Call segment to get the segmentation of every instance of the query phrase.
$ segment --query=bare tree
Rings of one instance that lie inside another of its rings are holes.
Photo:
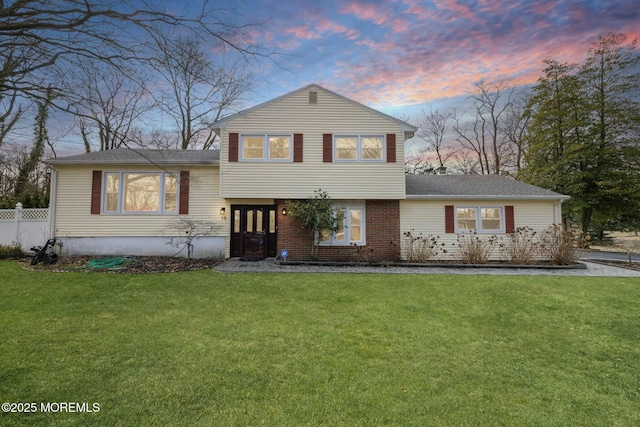
[[[106,150],[120,147],[134,140],[132,134],[137,122],[143,114],[149,110],[148,101],[149,96],[145,88],[123,74],[116,72],[111,67],[95,61],[87,61],[72,72],[73,76],[69,81],[76,89],[70,89],[68,93],[76,92],[72,95],[68,95],[69,103],[65,110],[73,112],[87,152],[96,147],[100,150]]]
[[[504,122],[504,130],[511,153],[507,156],[514,163],[508,169],[515,169],[516,178],[525,165],[525,157],[529,149],[528,134],[528,127],[531,120],[531,111],[529,106],[532,96],[531,92],[525,89],[520,91],[515,94],[510,105],[508,106]]]
[[[6,136],[14,127],[23,114],[23,110],[18,99],[18,91],[9,89],[7,90],[0,90],[0,146],[2,146]],[[0,88],[7,85],[10,75],[17,66],[12,52],[5,53],[4,61],[0,70]]]
[[[473,102],[473,108],[471,112],[465,115],[455,115],[453,128],[461,147],[474,153],[480,166],[481,174],[498,174],[506,172],[509,161],[508,157],[512,151],[509,145],[509,141],[504,132],[504,122],[507,116],[507,112],[513,102],[514,88],[505,82],[489,83],[481,81],[475,85],[475,92],[469,97]]]
[[[442,110],[434,110],[430,107],[428,111],[423,111],[422,119],[419,125],[419,129],[417,133],[418,137],[425,141],[425,151],[434,153],[437,164],[437,168],[441,170],[445,169],[447,161],[452,158],[455,151],[449,139],[453,116],[454,116],[454,110],[450,108],[446,108]]]
[[[149,130],[141,129],[143,128],[135,127],[130,133],[131,140],[133,144],[141,148],[164,149],[175,149],[177,145],[178,137],[175,132],[159,127],[154,127]]]
[[[167,84],[167,90],[160,90],[160,96],[155,96],[160,108],[172,119],[179,137],[178,148],[185,149],[199,147],[207,149],[215,143],[215,134],[209,125],[235,106],[249,89],[252,78],[243,61],[235,61],[229,66],[216,64],[204,49],[200,41],[196,38],[172,37],[164,37],[158,39],[159,55],[153,66]]]
[[[215,222],[209,221],[198,220],[188,217],[181,216],[174,222],[169,225],[168,229],[177,234],[177,237],[169,237],[169,239],[166,243],[176,248],[181,248],[178,253],[182,251],[185,247],[187,250],[187,258],[190,259],[193,257],[194,243],[198,238],[212,236],[220,230],[221,226]]]
[[[429,151],[423,141],[415,140],[405,144],[405,156],[404,158],[405,174],[431,174],[435,172],[435,167],[429,159]]]
[[[118,65],[151,59],[154,52],[146,42],[150,37],[158,38],[166,28],[172,28],[185,34],[190,34],[203,41],[219,43],[249,58],[268,54],[258,46],[247,43],[244,31],[254,24],[237,24],[233,9],[217,7],[214,2],[204,0],[198,8],[183,8],[181,15],[166,11],[163,1],[125,0],[116,2],[107,0],[60,0],[53,2],[46,0],[20,0],[7,3],[0,1],[0,62],[4,64],[10,63],[16,66],[6,68],[6,78],[1,83],[0,91],[15,90],[32,95],[42,94],[51,82],[45,80],[48,71],[56,67],[67,68],[64,64],[74,64],[90,59]]]
[[[476,175],[481,174],[480,162],[473,153],[467,150],[457,150],[453,155],[450,163],[454,172],[466,175]]]

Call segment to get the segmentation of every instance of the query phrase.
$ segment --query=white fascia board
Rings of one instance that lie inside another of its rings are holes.
[[[211,126],[214,132],[217,136],[221,136],[222,129],[226,128],[227,121],[225,120],[216,122],[213,124]]]

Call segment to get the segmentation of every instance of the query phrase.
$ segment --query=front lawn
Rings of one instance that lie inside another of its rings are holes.
[[[415,426],[560,426],[640,426],[640,280],[627,278],[588,278],[515,276],[224,274],[207,270],[181,273],[134,275],[99,273],[52,273],[23,271],[16,262],[0,261],[0,401],[37,403],[37,413],[0,413],[0,425],[42,425],[365,426],[390,425]],[[99,413],[41,413],[41,403],[98,403]]]

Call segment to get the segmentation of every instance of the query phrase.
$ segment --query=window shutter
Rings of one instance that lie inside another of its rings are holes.
[[[514,206],[505,206],[505,231],[510,234],[515,233],[514,209]]]
[[[295,162],[303,162],[303,134],[294,134],[293,158],[294,163]]]
[[[396,161],[396,134],[387,134],[386,137],[386,148],[387,162],[390,163],[395,163]]]
[[[239,134],[237,133],[229,133],[229,147],[228,161],[231,162],[238,162],[239,140]]]
[[[189,179],[190,171],[180,171],[179,185],[180,189],[179,204],[179,214],[183,214],[185,215],[189,213]]]
[[[101,214],[101,204],[102,182],[102,170],[94,170],[92,177],[91,203],[91,214]]]
[[[455,231],[455,223],[454,206],[452,205],[445,205],[445,232],[448,233],[454,233]]]
[[[332,134],[323,134],[323,162],[332,162],[333,152],[333,138]]]

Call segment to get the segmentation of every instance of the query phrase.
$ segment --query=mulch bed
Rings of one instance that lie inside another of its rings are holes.
[[[211,260],[176,258],[169,257],[149,256],[124,257],[127,262],[110,268],[94,268],[89,265],[90,261],[95,260],[99,261],[106,258],[100,257],[85,257],[59,257],[57,263],[49,265],[39,264],[34,266],[30,265],[31,257],[21,259],[19,262],[22,268],[37,271],[63,272],[76,271],[95,271],[115,273],[127,273],[131,274],[150,273],[161,273],[209,269],[221,261],[218,260]],[[634,263],[630,264],[624,261],[611,261],[589,260],[589,262],[640,271],[640,263]]]
[[[105,267],[100,267],[102,260],[106,260],[106,257],[59,257],[55,264],[45,265],[44,264],[30,265],[31,258],[23,258],[19,262],[23,268],[38,271],[63,272],[84,271],[93,271],[117,273],[128,273],[132,274],[147,273],[161,273],[210,269],[219,261],[211,260],[193,259],[151,256],[137,256],[123,257],[125,262],[109,267],[110,263],[104,263]],[[92,261],[96,266],[92,266]]]

